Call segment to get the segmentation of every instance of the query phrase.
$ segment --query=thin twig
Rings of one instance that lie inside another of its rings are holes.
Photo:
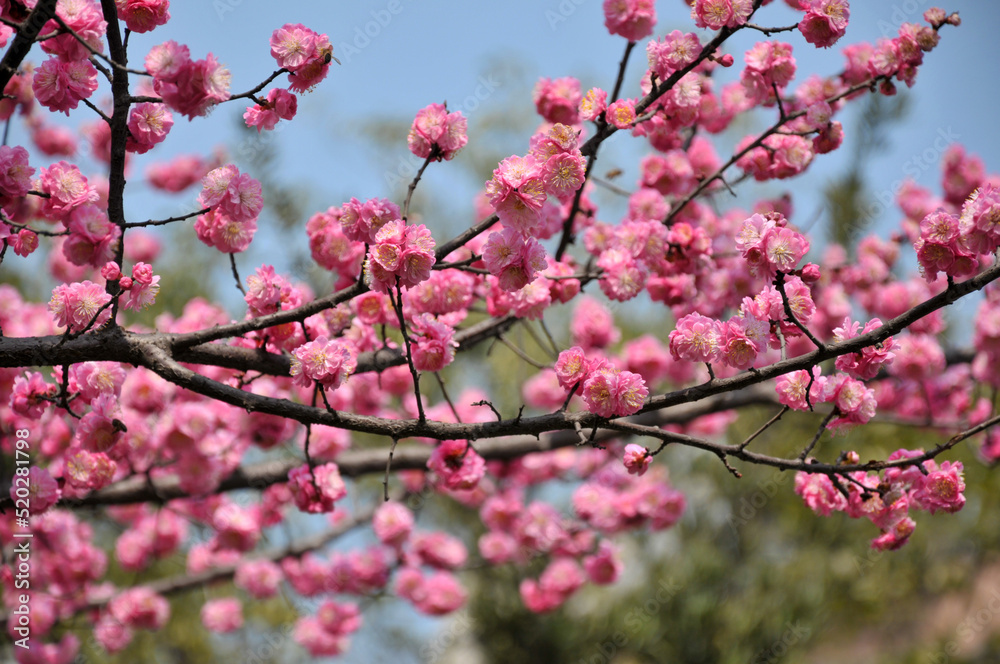
[[[234,253],[229,253],[229,259],[232,273],[236,282],[236,286],[241,293],[246,296],[246,291],[242,283],[237,267]]]
[[[755,439],[763,433],[767,429],[779,420],[790,408],[786,405],[774,416],[752,434],[739,445],[738,449],[742,451]]]
[[[828,424],[839,414],[839,410],[837,408],[833,408],[829,414],[824,418],[812,440],[800,454],[798,458],[801,461],[805,461],[809,454],[814,448],[823,434],[826,430]]]

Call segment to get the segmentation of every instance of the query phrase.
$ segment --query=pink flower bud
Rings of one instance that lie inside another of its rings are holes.
[[[808,263],[801,269],[801,280],[807,284],[813,284],[819,281],[820,277],[820,271],[819,266],[813,263]]]
[[[101,270],[101,276],[108,281],[114,281],[120,279],[122,275],[119,267],[117,263],[113,261],[108,261]]]

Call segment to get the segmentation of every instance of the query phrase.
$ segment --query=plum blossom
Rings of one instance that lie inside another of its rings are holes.
[[[169,5],[169,0],[115,0],[118,15],[120,19],[125,21],[127,27],[131,32],[142,33],[148,32],[159,26],[165,25],[170,20]]]
[[[346,487],[340,475],[338,466],[331,462],[311,468],[306,463],[289,471],[289,481],[288,486],[291,492],[294,503],[301,511],[309,513],[321,513],[333,511],[335,501],[342,499],[347,493]]]
[[[308,388],[316,381],[326,389],[334,389],[340,386],[357,367],[356,353],[350,344],[340,339],[328,339],[324,335],[293,350],[290,372],[294,383]]]
[[[447,440],[441,442],[432,453],[428,461],[428,468],[436,473],[446,487],[453,490],[457,489],[468,490],[476,487],[485,473],[485,462],[468,441],[460,440]]]
[[[259,134],[262,130],[273,130],[279,120],[290,120],[294,118],[297,112],[298,100],[294,94],[281,88],[275,88],[270,91],[262,103],[247,108],[243,116],[247,126],[256,128]]]
[[[459,110],[449,114],[445,104],[431,104],[418,112],[410,129],[407,140],[410,151],[419,158],[428,158],[434,148],[438,150],[436,160],[451,160],[455,155],[467,142],[467,120]]]
[[[407,225],[402,219],[394,219],[384,224],[375,235],[374,242],[370,247],[365,267],[366,281],[375,292],[386,292],[398,285],[401,288],[411,288],[429,278],[432,267],[436,261],[434,250],[435,244],[430,232],[424,225]]]

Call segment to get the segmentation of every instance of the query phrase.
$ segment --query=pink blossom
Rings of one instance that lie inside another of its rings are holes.
[[[848,0],[813,0],[809,3],[807,11],[798,25],[799,30],[808,42],[816,46],[825,48],[834,44],[845,34],[850,14]]]
[[[665,80],[674,72],[681,69],[694,62],[702,49],[697,36],[693,33],[685,34],[678,30],[674,30],[660,40],[652,40],[647,45],[647,53],[649,68],[657,77],[661,81]]]
[[[621,574],[624,566],[614,544],[608,540],[602,540],[596,552],[584,558],[583,565],[589,579],[593,584],[606,585],[615,582]]]
[[[241,221],[234,220],[218,209],[214,209],[197,217],[194,226],[195,231],[199,239],[207,245],[226,253],[239,253],[245,251],[251,243],[257,231],[257,224],[256,219],[252,219]]]
[[[796,410],[809,410],[809,403],[816,403],[809,400],[824,383],[824,379],[819,376],[819,368],[814,368],[813,372],[814,378],[810,380],[810,374],[805,370],[798,370],[779,377],[776,381],[776,387],[779,403]]]
[[[766,350],[769,326],[765,321],[759,320],[751,315],[733,317],[720,326],[721,337],[719,354],[721,359],[729,366],[742,370],[752,367],[758,355]]]
[[[132,275],[133,286],[125,294],[124,308],[137,311],[147,308],[153,304],[159,291],[160,275],[152,275],[152,266],[141,262],[133,266]]]
[[[86,204],[75,208],[70,215],[68,226],[69,236],[63,244],[62,250],[67,259],[74,264],[84,266],[99,266],[112,258],[121,234],[121,229],[116,225],[111,223],[104,212],[94,205]]]
[[[75,109],[81,100],[89,98],[98,87],[97,70],[86,60],[63,61],[57,58],[49,58],[36,69],[32,82],[32,88],[38,101],[51,111],[69,114],[69,110]]]
[[[111,295],[107,293],[103,287],[88,280],[83,282],[68,284],[62,284],[56,287],[49,302],[49,309],[52,313],[57,325],[66,327],[73,332],[82,331],[97,316],[94,325],[98,327],[104,324],[110,317],[111,309],[104,306],[111,301]]]
[[[582,394],[589,410],[601,417],[626,416],[639,411],[649,392],[639,374],[607,368],[592,372],[583,383]]]
[[[130,136],[126,146],[130,152],[141,154],[148,152],[156,145],[163,142],[174,123],[174,118],[165,104],[156,104],[144,102],[133,106],[129,112],[128,127]]]
[[[371,199],[362,203],[353,197],[350,202],[343,204],[340,219],[343,232],[351,240],[370,244],[374,242],[377,232],[389,221],[400,219],[401,214],[398,206],[386,199]]]
[[[175,193],[182,191],[203,178],[212,167],[198,155],[181,155],[168,162],[151,164],[146,171],[146,176],[150,184],[154,187],[168,192]]]
[[[150,50],[146,60],[146,68],[153,77],[153,88],[170,108],[191,119],[206,114],[211,107],[228,99],[231,76],[229,70],[218,62],[210,52],[204,60],[191,61],[187,46],[180,46],[171,40]]]
[[[652,154],[644,157],[640,163],[642,171],[640,184],[644,187],[654,189],[662,195],[681,194],[686,193],[693,185],[695,181],[695,174],[688,155],[682,150],[673,149],[664,154]]]
[[[47,35],[56,34],[56,36],[39,43],[44,52],[55,55],[65,62],[85,60],[91,56],[90,48],[103,54],[103,43],[107,25],[103,18],[100,3],[89,0],[64,0],[56,6],[56,13],[74,34],[56,33],[60,31],[60,25],[52,19],[43,26],[40,34]],[[25,3],[30,7],[35,7],[35,2]],[[82,45],[78,39],[84,41]]]
[[[280,67],[290,71],[289,79],[292,89],[298,92],[305,92],[320,82],[327,74],[333,51],[327,35],[317,33],[301,24],[286,24],[273,32],[270,39],[271,53]]]
[[[0,148],[0,197],[23,198],[31,188],[31,177],[36,170],[28,164],[29,155],[26,149],[20,146],[11,147],[3,144]]]
[[[453,490],[459,489],[466,490],[475,488],[485,473],[485,460],[476,452],[468,441],[460,440],[447,440],[441,442],[432,453],[428,461],[428,469],[434,471],[446,487]]]
[[[619,35],[633,42],[646,38],[651,34],[656,23],[655,0],[605,0],[603,6],[605,18],[605,25],[611,34]]]
[[[412,538],[413,551],[419,558],[422,563],[439,569],[457,569],[464,565],[467,559],[467,552],[463,543],[457,538],[443,532],[435,531],[436,532],[414,534]]]
[[[448,614],[460,608],[465,604],[467,597],[466,591],[451,573],[444,571],[439,571],[423,579],[421,583],[421,591],[419,600],[414,602],[417,609],[425,614],[437,616]]]
[[[560,352],[555,367],[556,376],[560,385],[565,389],[570,389],[579,383],[586,377],[588,368],[588,363],[582,348],[577,345],[567,350]]]
[[[839,356],[836,361],[836,368],[849,374],[861,380],[868,380],[875,377],[883,366],[891,365],[895,356],[893,350],[895,346],[893,336],[888,338],[873,346],[867,346],[857,353],[851,353]],[[841,326],[834,329],[834,338],[837,343],[854,338],[859,335],[860,322],[852,322],[849,318],[845,318]],[[881,327],[883,322],[876,317],[866,323],[860,334],[867,334]]]
[[[20,376],[14,377],[14,387],[10,396],[10,407],[16,413],[35,420],[41,417],[50,402],[45,399],[54,397],[59,390],[58,386],[45,382],[45,378],[36,371],[27,374],[27,378]]]
[[[581,101],[581,91],[579,82],[576,78],[566,77],[554,80],[546,78],[540,79],[533,90],[533,99],[539,114],[548,122],[569,125],[579,124],[580,120],[578,108]]]
[[[608,106],[605,115],[607,122],[619,129],[630,129],[636,120],[635,102],[630,99],[619,99]]]
[[[208,631],[218,633],[226,633],[238,630],[243,626],[242,604],[235,598],[220,598],[206,601],[201,610],[201,622]]]
[[[613,248],[601,253],[596,265],[604,271],[599,281],[602,292],[610,299],[618,301],[626,301],[632,299],[641,291],[645,284],[648,276],[648,271],[643,261],[637,261],[623,249]]]
[[[25,257],[33,253],[38,247],[38,235],[29,229],[22,229],[17,234],[12,236],[8,241],[17,256]]]
[[[782,88],[789,84],[796,71],[796,63],[792,53],[792,46],[787,43],[775,41],[765,41],[756,43],[745,55],[746,67],[741,74],[741,80],[745,89],[753,92],[753,96],[759,101],[764,101],[773,95],[773,85]]]
[[[334,389],[340,386],[356,368],[357,363],[356,354],[351,345],[340,339],[328,339],[323,336],[293,349],[290,373],[295,383],[304,387],[310,387],[316,381],[326,389]]]
[[[317,616],[303,616],[296,621],[293,636],[294,640],[300,645],[313,657],[335,656],[341,654],[347,650],[349,646],[348,639],[341,634],[333,633],[324,628]]]
[[[607,107],[607,92],[599,88],[591,88],[583,97],[579,105],[579,115],[582,120],[596,121],[597,118],[603,115]]]
[[[47,469],[37,466],[31,466],[27,477],[29,494],[28,507],[30,514],[35,515],[43,513],[58,502],[62,493],[57,482],[52,476]],[[17,492],[18,484],[14,484],[9,491],[12,500],[18,499]]]
[[[331,462],[311,469],[306,463],[289,471],[289,486],[294,502],[301,511],[309,513],[320,513],[333,511],[334,502],[343,498],[347,493],[346,487],[340,475],[338,466]]]
[[[765,234],[763,241],[765,254],[769,263],[777,270],[788,273],[796,269],[799,262],[810,249],[810,244],[807,238],[789,227],[773,229]]]
[[[332,207],[324,212],[315,213],[307,222],[306,227],[312,257],[320,266],[337,273],[343,278],[356,278],[360,271],[364,257],[364,247],[363,243],[350,240],[344,232],[340,222],[342,211],[340,207]]]
[[[320,624],[328,633],[341,636],[346,636],[358,630],[362,623],[361,614],[357,605],[349,603],[340,603],[332,601],[327,601],[317,609],[316,618]]]
[[[263,130],[273,130],[279,120],[290,120],[294,118],[297,112],[297,98],[292,92],[276,87],[269,92],[263,103],[247,108],[243,117],[248,127],[256,127],[259,133]]]
[[[652,458],[647,448],[636,444],[629,444],[625,446],[624,457],[624,464],[629,473],[641,476],[647,471]]]
[[[382,543],[398,548],[408,539],[415,523],[413,515],[407,507],[399,502],[389,501],[379,506],[373,517],[372,523],[375,534]]]
[[[481,556],[492,564],[499,565],[513,560],[517,553],[517,542],[512,536],[504,532],[492,531],[488,531],[481,536],[478,542],[478,546]]]
[[[455,331],[452,327],[438,321],[430,314],[424,313],[414,318],[412,322],[412,348],[414,368],[418,371],[439,371],[453,361],[458,343],[453,340]]]
[[[839,416],[827,425],[832,431],[850,427],[854,425],[867,423],[876,413],[877,403],[874,391],[867,387],[860,381],[843,374],[828,377],[816,391],[814,403],[819,402],[832,403],[836,408]]]
[[[235,175],[230,181],[226,192],[219,204],[219,210],[232,220],[239,222],[246,222],[257,218],[263,206],[262,187],[259,181],[253,178],[248,174],[244,173]]]
[[[561,599],[558,594],[548,589],[543,588],[540,583],[534,579],[523,579],[520,584],[519,589],[522,600],[526,608],[535,613],[543,613],[552,611],[559,607],[561,603]]]
[[[102,647],[110,653],[116,653],[128,646],[134,637],[134,631],[113,617],[110,613],[105,613],[94,624],[94,638]]]
[[[692,17],[698,27],[718,30],[724,27],[734,28],[746,23],[753,10],[753,4],[751,0],[695,0],[692,9]]]
[[[146,586],[137,586],[127,590],[116,596],[107,604],[110,614],[123,625],[137,629],[160,629],[166,624],[170,614],[170,607],[168,601]]]
[[[500,287],[506,291],[517,291],[535,279],[536,273],[546,269],[547,265],[544,248],[532,237],[526,238],[514,228],[505,228],[501,231],[490,234],[483,249],[483,260],[490,273],[498,277]]]
[[[584,295],[579,301],[574,312],[570,327],[573,343],[586,351],[596,348],[604,348],[619,341],[621,333],[614,325],[614,320],[610,312],[599,301]]]
[[[719,359],[722,349],[722,343],[721,324],[715,320],[695,313],[687,315],[677,321],[676,329],[669,334],[669,346],[671,354],[676,360],[684,360],[695,362],[711,363]]]
[[[365,267],[366,281],[372,289],[378,292],[386,292],[395,286],[411,288],[430,277],[431,268],[436,261],[434,250],[435,243],[428,229],[423,225],[408,226],[402,219],[395,219],[384,224],[375,235],[374,242],[370,247]]]
[[[87,178],[83,176],[77,167],[64,161],[60,161],[47,168],[41,169],[38,188],[40,192],[48,195],[42,202],[40,211],[45,217],[54,221],[60,221],[66,218],[74,208],[89,203],[96,203],[99,199],[98,193],[88,182]]]
[[[448,113],[445,104],[431,104],[418,112],[409,132],[407,140],[410,151],[419,158],[427,158],[432,154],[432,150],[436,148],[436,161],[451,160],[460,149],[465,146],[468,140],[467,133],[467,121],[460,111]]]
[[[263,599],[274,596],[278,592],[278,588],[283,576],[281,568],[270,560],[261,559],[259,560],[249,560],[240,564],[237,568],[234,579],[235,586],[245,589],[254,599]]]
[[[546,199],[545,184],[542,177],[542,165],[532,154],[525,157],[513,156],[506,158],[494,171],[492,179],[486,183],[486,193],[500,220],[505,226],[525,234],[532,233],[540,222],[539,213]]]
[[[571,199],[575,193],[583,185],[586,165],[586,161],[577,149],[572,152],[551,155],[544,163],[541,170],[541,176],[546,192],[565,202]]]
[[[802,497],[807,506],[819,515],[829,516],[832,511],[841,511],[847,508],[847,502],[843,495],[837,490],[829,476],[823,474],[798,472],[795,478],[795,492]]]
[[[120,19],[125,21],[127,28],[133,32],[140,33],[148,32],[159,26],[165,25],[170,20],[169,5],[169,0],[115,0],[118,15]]]
[[[965,485],[962,472],[964,467],[961,462],[944,461],[938,469],[931,472],[923,479],[923,483],[913,494],[914,501],[917,505],[933,514],[939,511],[953,513],[961,510],[965,503]]]

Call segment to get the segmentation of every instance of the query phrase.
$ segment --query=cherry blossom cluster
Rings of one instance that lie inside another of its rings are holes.
[[[205,59],[191,60],[189,47],[170,40],[151,49],[145,60],[146,69],[153,78],[153,89],[171,109],[191,119],[206,115],[210,108],[229,99],[231,75],[228,69],[217,60],[210,52]]]
[[[589,411],[603,417],[624,416],[633,414],[640,409],[649,393],[642,376],[636,373],[617,369],[601,357],[587,358],[584,349],[577,345],[561,353],[555,365],[555,374],[562,388],[574,391],[579,387]]]
[[[310,90],[323,80],[328,75],[330,63],[333,58],[333,49],[327,35],[317,33],[301,24],[287,24],[274,31],[270,39],[271,53],[279,67],[289,72],[289,86],[292,91],[301,93]]]
[[[808,507],[818,514],[828,517],[833,511],[844,512],[851,518],[868,518],[882,533],[871,542],[871,547],[880,550],[894,550],[906,544],[917,525],[909,515],[911,508],[931,513],[942,512],[954,513],[962,509],[966,501],[964,494],[966,487],[962,474],[963,463],[946,461],[940,463],[930,460],[921,462],[920,466],[898,467],[887,469],[881,477],[876,473],[857,472],[848,474],[847,479],[835,481],[829,475],[797,473],[795,483],[795,492],[801,496]],[[919,457],[923,451],[900,449],[888,456],[887,461]],[[857,453],[851,451],[848,456],[857,460]]]
[[[241,173],[235,165],[229,164],[215,169],[206,174],[202,182],[203,187],[197,201],[201,207],[208,208],[208,212],[199,216],[195,224],[195,230],[201,242],[227,253],[240,253],[249,246],[257,229],[257,219],[263,207],[262,188],[260,182],[246,173]]]
[[[427,159],[432,153],[436,155],[436,160],[451,160],[459,150],[468,143],[467,120],[460,111],[449,113],[445,104],[431,104],[418,112],[408,133],[407,140],[410,151],[418,157]]]

